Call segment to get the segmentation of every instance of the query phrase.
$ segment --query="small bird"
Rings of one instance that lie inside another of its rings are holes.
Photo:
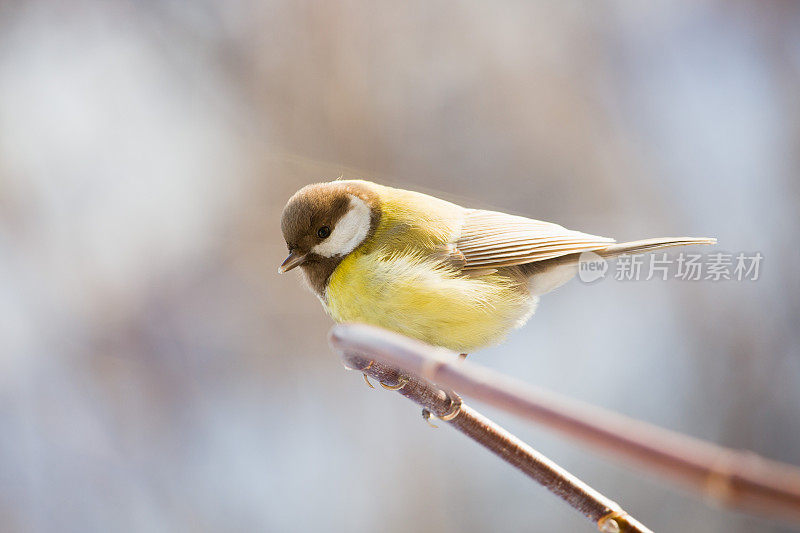
[[[284,209],[280,226],[290,253],[277,270],[282,273],[300,266],[310,288],[319,298],[328,313],[337,322],[360,322],[379,326],[462,354],[500,342],[510,331],[523,325],[533,314],[540,296],[567,282],[576,274],[581,254],[590,251],[604,258],[690,244],[715,244],[715,238],[659,238],[620,243],[613,239],[566,229],[560,225],[493,211],[466,208],[431,196],[360,180],[340,180],[306,186],[291,197]]]

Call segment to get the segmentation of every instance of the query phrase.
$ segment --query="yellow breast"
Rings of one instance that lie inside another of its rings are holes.
[[[529,295],[523,283],[506,275],[493,274],[476,277],[469,277],[432,260],[417,252],[399,252],[379,248],[366,253],[357,251],[345,258],[332,274],[326,292],[326,306],[330,315],[338,322],[356,321],[383,327],[420,340],[464,353],[501,341],[510,330],[523,324],[533,312],[537,300]]]

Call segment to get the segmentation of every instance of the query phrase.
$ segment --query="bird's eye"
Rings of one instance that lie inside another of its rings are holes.
[[[328,237],[331,233],[331,229],[327,226],[323,226],[318,229],[317,234],[317,235],[320,239],[324,239]]]

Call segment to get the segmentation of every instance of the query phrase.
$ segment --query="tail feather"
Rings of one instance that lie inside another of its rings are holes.
[[[649,252],[659,249],[678,246],[702,244],[705,245],[716,244],[716,238],[670,237],[664,238],[656,238],[613,244],[607,247],[593,252],[605,258],[610,258],[625,254],[637,254]]]
[[[521,272],[530,279],[529,286],[531,293],[537,296],[551,291],[569,281],[577,272],[581,254],[574,253],[552,259],[520,265]],[[711,238],[672,237],[674,238],[656,238],[615,244],[591,251],[606,259],[625,254],[637,254],[650,252],[658,249],[679,246],[701,244],[715,244],[717,239]]]

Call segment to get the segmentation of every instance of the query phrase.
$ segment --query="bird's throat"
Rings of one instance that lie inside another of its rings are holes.
[[[313,254],[301,267],[307,283],[310,288],[321,300],[325,301],[325,291],[331,276],[334,271],[345,257],[324,257],[319,255]]]

